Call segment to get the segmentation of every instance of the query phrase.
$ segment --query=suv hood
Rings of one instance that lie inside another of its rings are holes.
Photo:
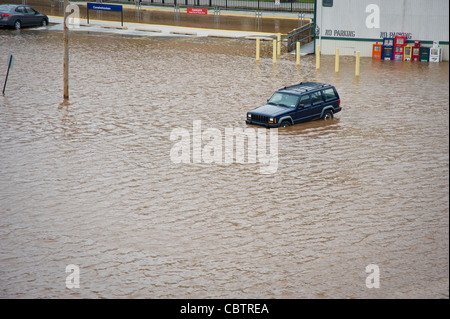
[[[278,116],[284,113],[286,113],[292,110],[292,108],[270,104],[266,104],[266,105],[261,106],[250,111],[248,113],[261,115],[265,116],[272,117]]]

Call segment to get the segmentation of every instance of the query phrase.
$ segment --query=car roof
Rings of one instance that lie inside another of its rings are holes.
[[[287,93],[299,95],[310,91],[315,91],[319,89],[333,88],[333,86],[328,84],[313,82],[301,82],[301,83],[294,85],[282,88],[283,89],[278,90],[278,92],[282,92]]]

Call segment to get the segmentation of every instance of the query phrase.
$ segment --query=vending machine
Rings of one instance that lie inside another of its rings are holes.
[[[384,60],[392,60],[393,58],[394,42],[394,38],[385,38],[383,39],[382,58]]]
[[[382,57],[382,44],[381,44],[377,42],[375,43],[377,44],[373,44],[372,57],[374,59],[381,59]]]
[[[421,44],[419,40],[416,40],[413,47],[412,48],[412,61],[420,61],[420,52]]]
[[[429,61],[432,62],[442,62],[442,50],[439,46],[439,42],[434,40],[432,48],[430,48]]]
[[[429,47],[425,47],[421,46],[420,49],[420,61],[423,62],[429,62],[429,57],[430,49]]]
[[[406,45],[404,49],[404,61],[411,61],[412,57],[412,47],[410,45]]]
[[[398,35],[394,37],[394,60],[399,61],[403,61],[404,59],[404,49],[407,43],[406,42],[406,36],[404,35]]]

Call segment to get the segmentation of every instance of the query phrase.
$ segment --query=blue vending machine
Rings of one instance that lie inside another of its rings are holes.
[[[382,56],[382,60],[393,60],[394,52],[394,38],[383,38],[383,45]]]

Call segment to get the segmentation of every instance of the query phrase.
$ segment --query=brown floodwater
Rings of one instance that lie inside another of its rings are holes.
[[[334,73],[334,56],[323,56],[320,71],[315,70],[315,56],[304,56],[298,69],[291,55],[285,55],[273,66],[269,51],[257,65],[252,41],[231,39],[164,37],[128,38],[102,34],[72,33],[70,43],[70,101],[63,103],[63,51],[62,32],[40,29],[0,30],[0,71],[2,84],[9,52],[16,58],[4,95],[0,97],[0,298],[449,298],[449,63],[411,63],[361,58],[361,77],[354,78],[354,57],[342,57],[339,74]],[[170,137],[175,128],[193,133],[193,122],[201,119],[202,129],[244,128],[246,111],[262,104],[278,88],[307,80],[335,84],[344,108],[332,121],[316,121],[278,130],[278,168],[275,174],[259,174],[260,163],[174,163],[170,155],[175,143]],[[66,289],[66,268],[71,263],[80,268],[80,288]],[[367,265],[376,263],[380,271],[380,288],[366,288]]]

